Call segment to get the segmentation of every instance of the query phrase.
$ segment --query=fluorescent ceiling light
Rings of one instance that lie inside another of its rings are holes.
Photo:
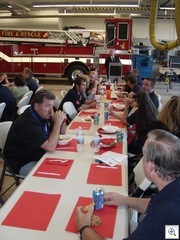
[[[34,8],[53,7],[51,8],[56,7],[63,7],[61,8],[68,7],[139,7],[139,5],[137,4],[129,4],[131,5],[125,4],[34,4],[33,6]]]
[[[175,10],[175,7],[159,7],[159,9],[164,10]]]

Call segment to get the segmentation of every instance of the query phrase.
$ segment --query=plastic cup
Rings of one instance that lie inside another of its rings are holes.
[[[106,99],[109,100],[111,99],[111,90],[106,90]]]
[[[109,84],[106,85],[106,90],[110,90],[111,85]]]

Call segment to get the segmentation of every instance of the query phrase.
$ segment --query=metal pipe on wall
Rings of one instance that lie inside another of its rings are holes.
[[[177,39],[173,41],[166,44],[162,44],[158,42],[155,35],[156,31],[156,24],[158,5],[159,0],[152,0],[151,3],[150,16],[149,33],[151,44],[157,49],[161,51],[165,51],[173,49],[180,45],[180,2],[179,0],[175,0],[175,18],[177,35]]]

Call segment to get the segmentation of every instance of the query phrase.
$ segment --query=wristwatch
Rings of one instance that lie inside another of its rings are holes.
[[[80,227],[79,233],[78,231],[80,239],[82,240],[83,239],[82,236],[83,231],[87,228],[91,228],[90,227],[89,225],[84,225],[81,229]]]

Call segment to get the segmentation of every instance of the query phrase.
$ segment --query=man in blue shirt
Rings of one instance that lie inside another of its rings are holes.
[[[148,138],[145,143],[143,149],[143,165],[145,176],[156,185],[159,192],[151,199],[145,198],[134,198],[121,195],[117,193],[105,193],[104,201],[106,205],[111,205],[120,206],[125,205],[135,209],[142,213],[145,213],[145,217],[139,224],[137,228],[127,239],[130,240],[160,240],[165,239],[165,225],[180,225],[180,151],[180,139],[174,135],[163,130],[153,130],[148,134]],[[84,214],[82,211],[83,207],[78,207],[76,211],[76,226],[81,235],[82,239],[91,240],[104,240],[104,238],[99,235],[90,227],[92,214],[93,214],[93,207],[91,207],[88,213]]]
[[[22,73],[24,76],[26,80],[26,83],[30,91],[31,89],[33,92],[34,94],[37,89],[38,89],[38,85],[33,76],[33,74],[31,70],[32,69],[26,68],[25,67]]]

